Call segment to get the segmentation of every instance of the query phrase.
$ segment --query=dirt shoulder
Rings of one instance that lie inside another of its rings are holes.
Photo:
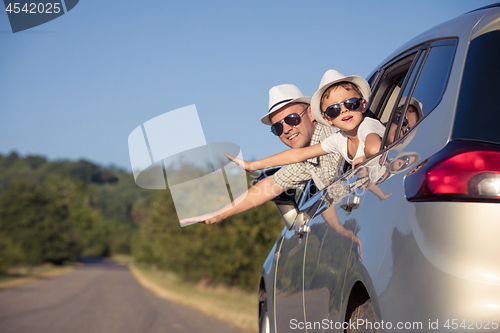
[[[56,267],[45,267],[40,271],[34,268],[31,273],[28,269],[28,273],[22,274],[27,276],[14,277],[16,276],[11,277],[7,276],[2,280],[0,282],[0,290],[3,290],[18,287],[30,283],[43,279],[50,278],[59,275],[67,273],[73,270],[77,265],[70,265],[72,266]]]
[[[246,293],[234,288],[220,287],[209,287],[202,284],[191,284],[180,281],[177,277],[169,273],[157,271],[133,264],[129,264],[131,272],[142,286],[154,292],[157,296],[179,304],[187,306],[197,310],[206,315],[245,331],[251,333],[258,331],[257,318],[257,296],[251,293]]]

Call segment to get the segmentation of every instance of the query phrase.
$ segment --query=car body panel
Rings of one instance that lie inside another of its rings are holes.
[[[336,205],[317,214],[315,218],[309,222],[310,230],[307,234],[307,251],[304,264],[304,297],[305,319],[310,322],[319,322],[325,319],[335,322],[342,321],[343,316],[342,301],[342,289],[344,288],[345,270],[350,263],[356,261],[358,257],[358,244],[353,244],[352,231],[355,226],[358,210],[354,210],[349,216],[345,210]],[[313,329],[308,332],[323,332],[321,328]]]
[[[302,268],[304,259],[305,245],[302,238],[295,236],[295,230],[287,230],[282,241],[279,258],[277,261],[276,272],[275,297],[276,310],[275,314],[277,331],[287,330],[290,326],[290,320],[295,319],[304,323],[303,296],[303,279]]]

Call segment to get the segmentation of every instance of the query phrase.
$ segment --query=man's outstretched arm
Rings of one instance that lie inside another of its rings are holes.
[[[193,222],[199,222],[207,224],[213,224],[220,223],[225,219],[232,216],[246,211],[252,208],[260,205],[272,199],[286,190],[286,188],[276,185],[271,177],[267,177],[256,184],[246,191],[232,202],[232,203],[213,213],[181,220],[181,224]]]

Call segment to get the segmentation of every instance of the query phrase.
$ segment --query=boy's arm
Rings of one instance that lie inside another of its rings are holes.
[[[378,134],[374,133],[369,133],[366,137],[365,139],[364,156],[361,156],[353,160],[352,167],[355,168],[360,164],[362,163],[367,159],[379,152],[379,150],[382,140],[380,136]]]
[[[379,151],[382,141],[381,137],[378,134],[374,133],[370,133],[366,136],[365,143],[364,153],[366,157],[367,158],[368,158],[374,155],[379,152]]]
[[[245,161],[231,155],[225,154],[228,160],[232,161],[245,170],[249,172],[254,172],[252,171],[278,166],[301,162],[311,158],[321,156],[327,154],[320,144],[315,144],[315,145],[302,148],[298,148],[290,149],[266,158],[252,162]]]
[[[384,125],[378,120],[370,118],[365,118],[362,122],[358,130],[358,137],[360,141],[364,141],[364,150],[363,152],[366,158],[369,158],[374,155],[378,153],[381,145],[383,135],[386,129]]]

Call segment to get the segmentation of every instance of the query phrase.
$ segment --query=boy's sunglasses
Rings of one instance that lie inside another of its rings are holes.
[[[271,126],[271,132],[277,136],[280,136],[283,132],[283,123],[284,121],[287,125],[295,127],[301,123],[301,118],[306,111],[307,107],[300,115],[296,113],[294,113],[290,114],[283,119],[275,123]]]
[[[348,110],[353,111],[359,109],[363,100],[364,99],[360,98],[353,97],[332,105],[328,106],[324,112],[321,113],[325,114],[332,120],[339,116],[341,112],[341,105],[345,105],[343,106]]]

